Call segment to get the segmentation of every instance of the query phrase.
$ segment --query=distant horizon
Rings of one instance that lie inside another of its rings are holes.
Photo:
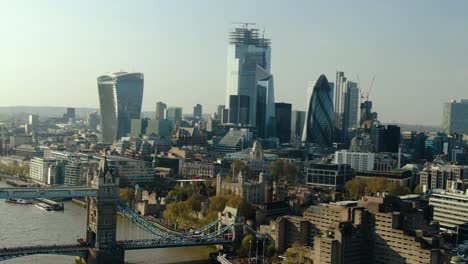
[[[315,82],[320,74],[325,74],[329,80],[335,82],[336,70],[343,71],[349,80],[360,82],[363,91],[367,91],[372,78],[376,76],[370,99],[382,122],[416,123],[438,125],[442,123],[443,102],[468,98],[468,61],[465,57],[468,37],[466,33],[468,1],[443,2],[434,0],[425,0],[380,2],[368,0],[346,1],[301,0],[290,2],[260,0],[215,1],[162,1],[140,0],[136,5],[133,1],[85,0],[78,2],[46,0],[42,1],[12,1],[0,8],[0,31],[5,38],[0,44],[2,59],[0,63],[0,105],[19,106],[67,105],[93,108],[98,106],[97,78],[105,73],[118,71],[141,72],[145,78],[143,109],[151,111],[157,101],[179,106],[191,113],[194,104],[201,103],[206,112],[214,112],[216,105],[225,104],[226,86],[228,33],[236,25],[232,22],[253,22],[271,41],[271,71],[275,80],[275,101],[291,103],[294,109],[305,110],[308,81]]]
[[[68,108],[72,108],[84,110],[84,109],[95,110],[99,110],[99,107],[85,107],[63,106],[31,106],[21,105],[18,105],[14,106],[0,106],[0,109],[5,108],[17,108],[21,107],[30,108],[64,108],[64,109]],[[427,127],[442,128],[442,124],[438,124],[410,123],[399,122],[389,121],[385,121],[378,119],[385,125],[390,125],[394,124],[412,126],[420,126]],[[154,112],[155,114],[155,109],[153,110],[142,110],[141,114],[146,113],[150,113]],[[206,116],[211,116],[215,111],[211,112],[207,112],[203,111],[203,115]],[[186,113],[185,114],[183,110],[183,116],[190,116],[192,112]],[[60,116],[64,113],[57,113],[58,116]],[[33,113],[23,113],[26,114],[35,114]],[[294,110],[292,111],[296,110],[298,109],[292,109]],[[0,115],[2,114],[0,111]],[[302,111],[304,110],[299,110]]]

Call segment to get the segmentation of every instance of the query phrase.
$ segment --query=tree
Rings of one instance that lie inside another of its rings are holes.
[[[201,211],[202,196],[198,193],[194,193],[186,202],[187,202],[188,206],[196,216],[197,219],[199,219],[199,214]]]
[[[250,169],[243,161],[239,160],[234,160],[231,164],[230,168],[229,175],[235,177],[240,173],[238,172],[242,172],[244,176],[249,177],[250,177],[252,173],[250,170]]]
[[[297,176],[297,168],[293,165],[288,163],[283,160],[277,160],[273,162],[272,162],[269,167],[268,169],[271,177],[272,177],[274,181],[282,181],[288,184],[293,184],[296,182]]]
[[[229,199],[226,203],[226,205],[231,206],[229,207],[237,208],[240,215],[244,216],[247,219],[252,219],[253,217],[253,212],[251,206],[245,199],[240,196],[236,195],[231,195]]]
[[[187,227],[190,225],[191,219],[189,215],[186,213],[191,210],[186,202],[174,202],[169,204],[163,214],[163,215],[167,222],[171,224],[174,228],[182,228]]]
[[[135,201],[135,197],[134,193],[135,193],[133,188],[121,188],[119,192],[119,195],[120,199],[131,205]]]
[[[253,250],[254,244],[254,236],[251,234],[247,234],[242,240],[239,251],[240,255],[245,256],[246,256]]]
[[[223,195],[217,195],[213,197],[212,197],[210,202],[209,209],[211,211],[222,212],[224,209],[229,198],[227,196]]]
[[[423,193],[423,186],[419,184],[414,188],[413,194],[414,193],[420,195],[424,194]]]

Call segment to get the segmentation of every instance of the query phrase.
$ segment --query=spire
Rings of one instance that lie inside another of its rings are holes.
[[[103,160],[102,158],[99,164],[99,167],[98,172],[99,172],[98,176],[100,177],[104,177],[110,170],[107,160],[107,154],[105,149],[103,149],[102,154]]]

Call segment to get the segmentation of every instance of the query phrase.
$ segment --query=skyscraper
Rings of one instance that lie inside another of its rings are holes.
[[[454,100],[450,102],[444,104],[443,119],[443,128],[446,133],[468,134],[468,100],[464,99],[458,102]]]
[[[308,100],[308,105],[304,127],[304,131],[302,135],[302,141],[308,143],[320,146],[331,146],[333,142],[332,138],[333,136],[333,125],[334,127],[333,117],[334,113],[332,97],[333,99],[333,91],[326,77],[322,74],[318,79],[313,88],[310,96]]]
[[[182,108],[180,107],[169,107],[166,111],[166,119],[172,121],[173,126],[177,121],[181,121],[182,119]]]
[[[193,117],[202,118],[202,106],[201,104],[197,104],[194,106],[193,113]]]
[[[293,146],[298,147],[300,144],[302,136],[303,129],[305,121],[305,112],[303,111],[294,110],[292,113],[291,120],[291,142]]]
[[[335,118],[334,123],[335,131],[337,135],[336,139],[343,143],[349,141],[348,132],[350,129],[357,128],[359,105],[359,91],[358,84],[355,82],[349,81],[345,76],[344,72],[340,71],[337,71],[336,76],[335,103],[334,107],[335,111],[334,118]]]
[[[358,123],[359,97],[359,89],[357,83],[347,80],[345,84],[344,103],[344,110],[342,114],[342,125],[341,129],[343,134],[342,142],[346,142],[349,140],[348,133],[351,129],[357,128]]]
[[[156,105],[156,118],[157,120],[162,119],[164,119],[165,118],[164,114],[166,109],[167,109],[167,105],[165,103],[161,102],[157,102]]]
[[[270,40],[260,36],[258,28],[249,28],[249,23],[240,28],[236,28],[230,33],[228,51],[227,80],[226,105],[229,107],[229,123],[245,126],[256,127],[260,137],[270,137],[269,132],[274,131],[275,121],[274,94],[273,76],[270,72],[270,61],[271,55]]]
[[[97,79],[100,103],[101,119],[101,141],[104,143],[111,143],[120,138],[127,135],[130,131],[130,119],[139,119],[141,114],[144,80],[142,73],[115,72],[101,76]]]
[[[217,105],[217,106],[216,110],[217,108],[216,114],[218,118],[218,119],[222,120],[223,112],[225,109],[226,108],[225,105]]]
[[[275,103],[276,128],[276,135],[279,139],[281,144],[286,143],[290,143],[291,139],[291,111],[292,105],[287,103]]]

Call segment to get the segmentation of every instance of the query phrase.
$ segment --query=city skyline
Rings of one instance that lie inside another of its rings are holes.
[[[2,9],[2,19],[7,19],[0,30],[10,39],[0,45],[4,59],[0,67],[2,91],[9,95],[0,98],[0,105],[7,106],[27,105],[77,107],[100,107],[95,82],[96,77],[106,72],[122,70],[145,73],[145,91],[142,111],[153,111],[155,102],[162,101],[171,106],[181,106],[187,114],[196,103],[202,103],[206,113],[212,113],[225,99],[228,33],[234,26],[232,22],[256,22],[258,27],[265,30],[265,37],[272,39],[272,72],[275,76],[275,101],[291,103],[294,110],[305,110],[306,82],[315,80],[322,73],[332,82],[336,70],[345,71],[350,80],[356,81],[359,73],[362,89],[367,89],[374,73],[376,78],[371,98],[382,122],[395,122],[441,125],[443,103],[466,98],[467,66],[462,54],[468,40],[462,33],[467,20],[462,11],[467,4],[460,1],[449,6],[436,1],[424,2],[424,9],[420,8],[422,1],[383,3],[364,1],[350,3],[298,2],[290,7],[288,14],[281,12],[286,3],[272,2],[266,15],[255,11],[266,3],[260,1],[251,4],[252,10],[243,11],[242,4],[211,2],[202,8],[193,3],[185,3],[186,9],[180,10],[181,2],[145,2],[130,9],[130,2],[112,5],[101,2],[63,3],[51,1],[40,3],[30,2],[12,3]],[[130,10],[121,22],[114,13],[120,14],[124,10]],[[180,102],[179,95],[188,93],[193,96]],[[308,14],[318,7],[321,11],[315,17]],[[103,6],[116,12],[99,13]],[[277,17],[288,19],[288,26],[284,25]],[[117,41],[122,33],[128,36],[124,41]],[[321,13],[335,13],[336,17],[327,17]],[[344,22],[349,18],[353,20],[352,27]],[[47,10],[48,18],[42,15],[41,10]],[[20,91],[26,91],[32,96],[26,97]],[[33,23],[38,20],[43,22],[40,26]],[[176,25],[179,15],[184,18]],[[63,18],[62,24],[53,22]],[[176,78],[182,71],[184,78]],[[394,108],[396,99],[400,107]]]

